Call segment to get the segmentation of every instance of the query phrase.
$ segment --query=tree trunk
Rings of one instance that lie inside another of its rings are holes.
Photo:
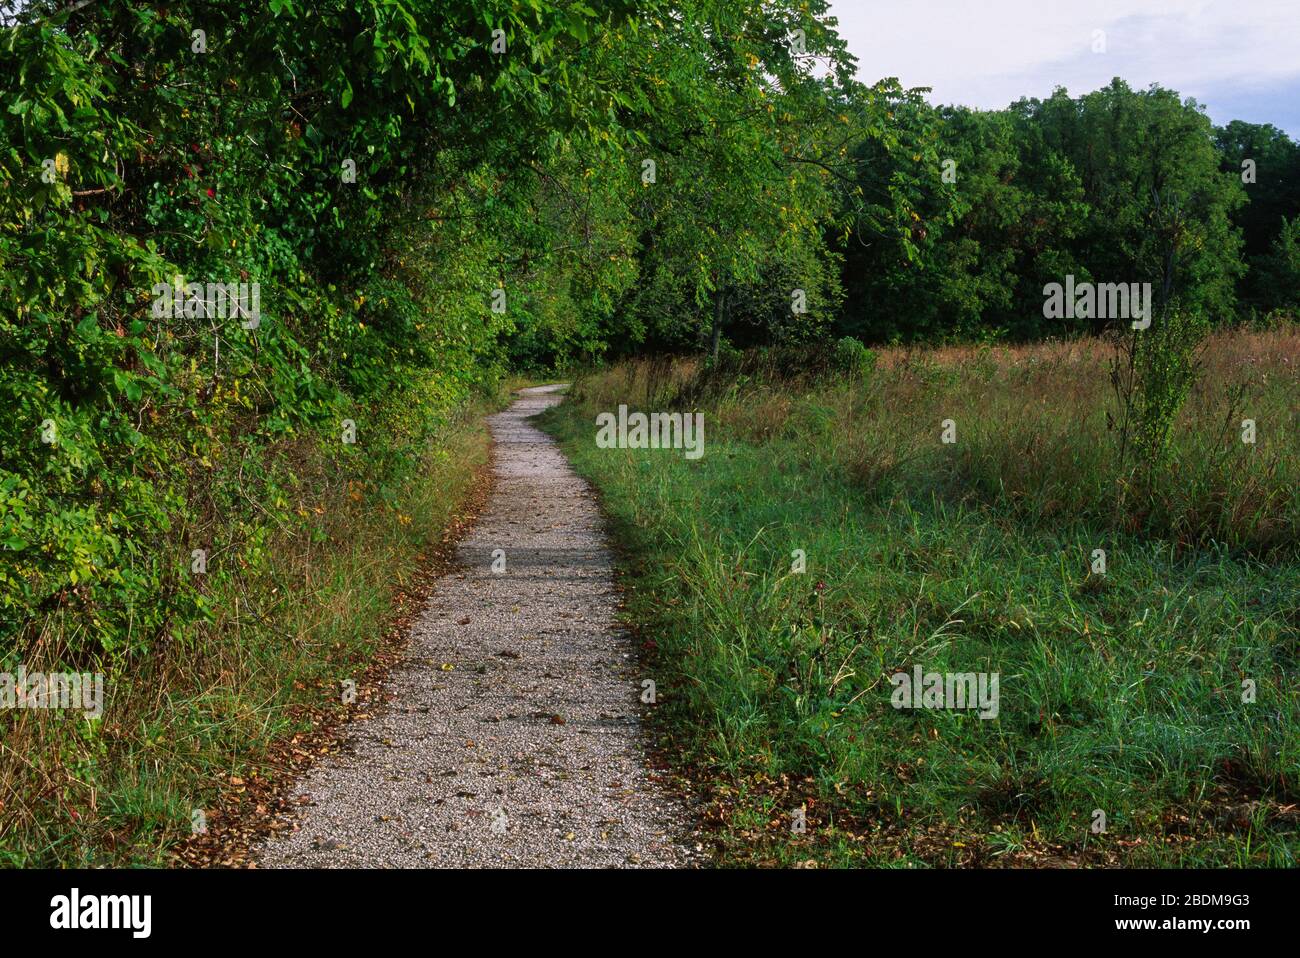
[[[713,362],[716,363],[719,357],[722,326],[725,312],[725,295],[720,289],[715,295],[715,306],[711,337],[711,354]]]

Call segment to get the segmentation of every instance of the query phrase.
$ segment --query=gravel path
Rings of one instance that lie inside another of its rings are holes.
[[[305,802],[295,830],[268,841],[255,852],[260,867],[574,867],[679,866],[692,862],[687,811],[649,774],[638,719],[640,684],[631,643],[616,627],[612,565],[591,488],[572,471],[555,443],[526,420],[559,400],[557,385],[523,390],[510,409],[488,419],[496,444],[496,487],[484,512],[457,552],[458,569],[439,580],[426,611],[412,628],[409,651],[384,684],[392,702],[378,717],[357,722],[345,752],[322,762],[298,783],[294,798]],[[505,572],[493,572],[494,550],[504,550]]]

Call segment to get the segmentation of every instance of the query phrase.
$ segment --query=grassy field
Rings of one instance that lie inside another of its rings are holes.
[[[1098,342],[880,353],[873,367],[850,376],[800,368],[786,356],[752,356],[711,372],[692,360],[626,364],[585,377],[544,421],[599,490],[623,552],[628,619],[641,636],[659,695],[651,714],[664,743],[704,788],[722,862],[730,864],[1292,866],[1300,849],[1300,446],[1300,332],[1284,328],[1211,336],[1202,355],[1204,367],[1174,427],[1167,460],[1143,479],[1118,466],[1108,346]],[[597,449],[595,417],[624,403],[647,412],[685,408],[705,415],[705,453],[696,462],[671,449]],[[927,671],[999,675],[998,717],[961,709],[891,707],[892,674]],[[1242,442],[1239,421],[1256,421],[1256,443]],[[941,442],[942,421],[953,420],[956,443]],[[1105,572],[1092,571],[1098,549],[1106,551]],[[803,549],[806,571],[792,571]]]
[[[321,454],[308,443],[286,450],[305,493],[298,510],[304,522],[297,530],[270,531],[264,545],[272,557],[270,576],[214,575],[210,603],[216,614],[196,637],[131,661],[127,675],[110,671],[105,680],[108,704],[102,721],[86,722],[76,712],[10,711],[0,732],[0,866],[82,866],[163,865],[191,834],[195,808],[213,817],[252,798],[267,777],[281,778],[304,757],[284,748],[296,736],[308,736],[342,717],[341,680],[360,680],[382,648],[393,641],[394,598],[412,589],[412,581],[467,499],[489,458],[490,440],[481,416],[506,402],[502,395],[464,408],[445,423],[393,495],[368,483],[331,481]],[[70,638],[56,624],[25,657],[29,671],[56,667]]]

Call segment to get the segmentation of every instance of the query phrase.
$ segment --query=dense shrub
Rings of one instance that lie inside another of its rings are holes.
[[[847,336],[839,339],[835,342],[833,353],[836,366],[841,371],[856,375],[863,375],[868,373],[875,367],[876,355],[873,351],[868,349],[857,339]]]

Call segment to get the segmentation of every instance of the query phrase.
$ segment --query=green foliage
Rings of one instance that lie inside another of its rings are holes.
[[[319,490],[298,474],[298,460],[320,454],[327,467],[314,484],[359,483],[377,495],[400,481],[453,411],[507,368],[596,360],[612,347],[699,345],[710,330],[735,342],[797,342],[821,335],[840,308],[839,261],[825,237],[852,218],[890,226],[908,207],[890,191],[865,202],[849,173],[854,142],[894,143],[889,107],[907,96],[895,87],[863,88],[821,2],[756,6],[711,0],[592,6],[564,0],[518,5],[492,0],[410,5],[390,0],[211,4],[178,2],[159,9],[110,0],[71,9],[48,1],[28,5],[0,44],[0,68],[20,81],[0,93],[0,397],[12,413],[0,424],[0,626],[18,655],[51,629],[76,635],[71,652],[127,659],[161,647],[186,647],[214,617],[213,593],[264,572],[269,531],[298,529]],[[159,310],[157,288],[245,282],[261,290],[258,324],[195,309]],[[189,569],[194,549],[212,553],[206,580]],[[806,32],[807,53],[792,53],[792,30]],[[357,425],[356,445],[340,442],[345,419]],[[644,160],[656,162],[658,178],[644,180]],[[505,51],[492,50],[495,29],[504,31]]]
[[[1243,181],[1243,188],[1250,201],[1234,210],[1233,222],[1242,232],[1242,250],[1249,268],[1239,281],[1239,295],[1246,302],[1265,312],[1289,304],[1291,291],[1276,284],[1267,261],[1274,244],[1288,219],[1294,221],[1300,211],[1300,146],[1273,125],[1232,121],[1224,127],[1215,129],[1215,142],[1220,152],[1224,173]]]
[[[1200,314],[1175,304],[1154,317],[1148,330],[1131,329],[1127,334],[1119,355],[1112,363],[1111,382],[1119,403],[1118,429],[1120,434],[1119,457],[1121,468],[1132,459],[1148,482],[1157,478],[1156,469],[1165,463],[1171,430],[1199,372],[1197,355],[1209,330],[1208,324]]]
[[[638,275],[619,308],[630,338],[622,350],[644,343],[663,348],[700,347],[708,330],[718,345],[724,332],[735,340],[777,341],[808,338],[829,323],[839,304],[838,269],[826,246],[823,229],[836,216],[843,162],[835,147],[861,134],[863,117],[844,44],[824,23],[826,3],[753,5],[700,0],[678,5],[681,11],[654,23],[664,32],[646,33],[621,58],[636,65],[629,99],[645,117],[640,147],[628,156],[636,194],[627,211],[637,219]],[[788,34],[797,27],[807,34],[807,55],[792,57]],[[792,304],[796,289],[804,292],[797,307]],[[830,71],[814,70],[819,61]]]
[[[912,340],[969,340],[992,328],[1030,337],[1041,333],[1041,287],[1058,269],[1068,273],[1074,262],[1063,246],[1076,234],[1085,214],[1080,183],[1069,165],[1049,159],[1031,167],[1021,157],[1026,138],[1009,113],[983,113],[962,109],[934,110],[915,101],[895,108],[906,137],[892,153],[879,147],[863,152],[863,181],[904,184],[915,208],[905,214],[899,232],[846,243],[846,287],[850,294],[840,327],[871,341]]]
[[[379,487],[401,474],[449,413],[500,373],[501,338],[530,318],[527,283],[512,284],[514,251],[538,244],[526,231],[539,172],[532,164],[503,165],[511,153],[545,165],[545,138],[559,98],[578,137],[609,125],[578,77],[554,76],[548,62],[621,20],[620,7],[599,15],[581,3],[534,3],[526,14],[505,3],[405,4],[394,2],[171,4],[160,10],[109,0],[70,11],[32,3],[0,42],[0,70],[20,81],[0,92],[0,398],[10,413],[0,425],[0,583],[0,629],[19,650],[69,612],[77,624],[77,652],[142,653],[166,639],[184,643],[209,615],[207,589],[226,575],[257,575],[267,530],[300,524],[301,504],[314,494],[297,479],[291,458],[314,444],[329,452],[329,484],[362,479]],[[227,316],[158,313],[153,287],[174,282],[258,284],[262,314],[255,328]],[[190,552],[200,547],[215,556],[207,583],[190,572]],[[519,55],[495,58],[488,45],[498,25]],[[493,288],[512,287],[505,314],[489,310]],[[358,424],[357,446],[339,443],[344,418]],[[475,219],[495,219],[499,229],[474,227]]]
[[[847,336],[836,340],[833,349],[833,357],[836,368],[842,372],[858,376],[869,374],[875,367],[877,356],[875,352],[866,348],[859,340]]]
[[[1279,232],[1267,257],[1263,260],[1260,270],[1260,287],[1262,296],[1271,306],[1295,310],[1300,308],[1300,215],[1289,220],[1284,218]]]
[[[1104,320],[1044,318],[1042,286],[1073,274],[1079,282],[1150,282],[1161,303],[1174,297],[1221,322],[1233,316],[1236,280],[1245,272],[1234,215],[1247,204],[1239,172],[1227,172],[1207,118],[1196,104],[1158,86],[1138,93],[1117,79],[1104,89],[1073,99],[1062,89],[1046,100],[1022,100],[1003,111],[982,112],[905,102],[895,108],[896,138],[859,146],[859,180],[865,190],[887,181],[891,194],[909,198],[912,220],[901,233],[857,236],[844,242],[846,306],[837,326],[868,341],[965,341],[1010,336],[1020,340],[1102,331]]]

